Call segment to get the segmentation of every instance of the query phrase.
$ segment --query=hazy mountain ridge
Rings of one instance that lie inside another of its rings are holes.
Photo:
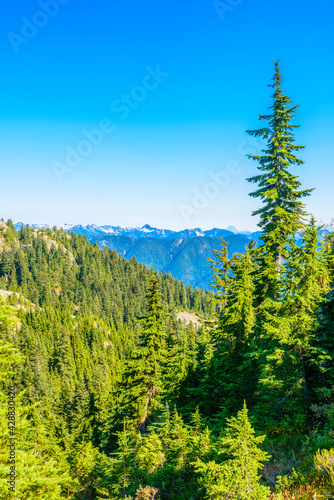
[[[129,260],[134,256],[138,262],[144,263],[148,267],[152,266],[158,271],[170,273],[178,279],[183,281],[186,285],[189,284],[203,288],[207,288],[212,281],[213,277],[213,273],[207,260],[214,257],[213,249],[219,249],[222,238],[210,237],[167,239],[148,238],[138,239],[125,236],[105,236],[94,240],[100,248],[106,246],[116,250],[124,257]],[[250,240],[244,235],[236,235],[232,234],[225,237],[227,242],[230,255],[236,252],[243,252],[245,246]]]
[[[203,231],[199,228],[176,231],[154,228],[146,224],[141,228],[124,228],[117,226],[76,225],[65,224],[61,227],[66,231],[72,231],[76,233],[85,235],[91,244],[97,243],[100,248],[106,246],[115,250],[123,257],[129,260],[134,257],[138,262],[143,263],[148,267],[153,266],[157,271],[170,273],[176,278],[195,287],[208,288],[213,279],[213,273],[208,262],[209,258],[214,258],[214,249],[219,249],[223,237],[228,244],[228,249],[230,258],[234,253],[243,253],[245,246],[253,239],[258,242],[261,235],[261,231],[253,232],[244,231],[238,232],[232,225],[225,229],[214,228],[210,230]],[[47,229],[52,227],[44,224],[35,224],[31,226],[40,229]],[[19,230],[23,223],[18,223],[14,226]],[[324,232],[330,232],[327,227]]]
[[[121,236],[128,236],[132,238],[147,238],[170,239],[185,238],[208,237],[216,237],[220,238],[235,234],[241,234],[249,236],[251,238],[258,239],[260,232],[239,231],[231,225],[226,229],[214,228],[207,230],[203,230],[199,228],[190,229],[186,229],[179,231],[155,228],[147,224],[141,227],[126,227],[106,225],[100,226],[94,224],[82,225],[65,224],[61,226],[57,226],[58,229],[62,228],[66,231],[73,231],[77,233],[86,235],[89,240],[95,237],[104,235]],[[33,224],[30,226],[39,229],[52,229],[52,226],[45,224]],[[25,223],[19,222],[13,225],[18,229]]]
[[[91,244],[97,243],[100,248],[106,246],[115,250],[122,256],[129,260],[134,257],[138,262],[143,263],[148,267],[153,266],[157,271],[170,273],[176,278],[188,284],[202,288],[208,288],[213,279],[213,273],[208,262],[209,258],[214,258],[213,249],[219,249],[222,237],[227,241],[230,257],[236,252],[242,253],[245,247],[253,238],[258,240],[260,232],[246,234],[246,232],[238,233],[236,229],[231,230],[215,228],[204,232],[199,228],[176,231],[153,228],[148,225],[138,228],[122,228],[118,226],[74,225],[65,224],[62,229],[85,235]],[[36,224],[32,226],[39,229],[46,229],[52,227]],[[18,230],[23,223],[18,223],[14,225]]]

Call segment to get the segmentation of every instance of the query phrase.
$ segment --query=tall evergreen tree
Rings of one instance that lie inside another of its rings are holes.
[[[248,415],[248,411],[245,402],[243,409],[237,413],[237,417],[228,418],[226,431],[221,439],[219,443],[220,447],[218,451],[218,455],[224,455],[228,458],[220,464],[213,461],[204,463],[199,460],[197,463],[197,471],[201,477],[201,483],[205,488],[209,499],[230,500],[264,500],[268,499],[270,493],[270,489],[260,484],[259,470],[263,468],[263,462],[267,461],[270,457],[258,447],[264,440],[266,436],[255,436],[255,432],[251,425]]]
[[[291,120],[295,117],[298,106],[291,106],[292,100],[284,94],[281,87],[282,80],[278,60],[275,64],[275,72],[273,83],[268,85],[275,90],[272,96],[271,114],[259,116],[260,120],[267,120],[269,126],[247,132],[252,136],[264,138],[267,143],[262,155],[247,155],[259,163],[260,174],[252,177],[247,180],[258,185],[258,189],[249,195],[255,198],[260,198],[263,203],[261,208],[253,212],[253,215],[260,215],[259,225],[262,231],[261,239],[263,243],[259,250],[258,292],[262,299],[268,298],[274,301],[278,299],[280,289],[282,264],[287,255],[287,241],[302,227],[302,221],[305,216],[304,206],[302,199],[310,194],[312,190],[301,190],[301,184],[296,176],[291,173],[291,167],[302,165],[303,161],[294,154],[305,147],[294,145],[295,140],[293,131],[300,126],[291,124]]]
[[[120,405],[125,413],[130,419],[134,419],[142,434],[145,432],[149,418],[152,414],[153,410],[159,406],[159,400],[163,392],[162,366],[165,359],[165,343],[166,329],[164,319],[165,315],[161,301],[161,297],[158,286],[158,282],[153,272],[149,282],[148,292],[146,296],[147,304],[147,312],[145,316],[140,319],[143,325],[139,336],[139,344],[138,348],[128,361],[124,370],[122,383],[120,386]]]
[[[284,276],[283,299],[279,310],[276,315],[272,315],[263,325],[263,330],[267,339],[267,343],[259,358],[261,372],[258,391],[259,401],[258,411],[262,416],[266,415],[267,427],[280,427],[280,432],[290,433],[293,425],[298,431],[303,430],[307,416],[306,409],[309,397],[308,383],[309,373],[313,376],[322,371],[322,364],[328,357],[323,345],[320,349],[316,341],[317,331],[322,318],[322,313],[320,307],[323,303],[328,292],[330,279],[322,246],[319,241],[319,232],[320,228],[316,227],[314,217],[302,232],[303,240],[299,247],[292,240],[286,262],[286,270]]]
[[[246,247],[246,252],[242,255],[235,255],[230,264],[233,274],[232,285],[227,295],[227,302],[226,313],[221,322],[220,326],[222,336],[230,339],[232,344],[238,344],[238,347],[247,342],[254,328],[255,319],[254,296],[254,281],[253,276],[256,268],[254,260],[254,242]]]
[[[241,404],[245,397],[249,398],[257,382],[255,362],[251,354],[255,348],[254,333],[255,329],[256,311],[254,306],[255,296],[254,274],[256,267],[254,256],[254,242],[247,246],[244,255],[235,254],[228,264],[230,270],[229,285],[225,298],[224,313],[220,314],[218,326],[211,330],[214,344],[213,358],[206,377],[202,377],[200,384],[200,399],[207,398],[207,407],[210,408],[210,413],[215,413],[219,426],[222,417],[222,413],[217,413],[221,409],[225,416],[230,414],[233,409]]]
[[[287,270],[286,283],[288,295],[285,301],[284,312],[290,327],[281,332],[281,340],[291,345],[294,349],[299,358],[304,390],[307,394],[307,387],[306,362],[316,355],[316,350],[314,346],[314,340],[319,324],[321,313],[319,309],[329,291],[330,275],[327,267],[323,249],[319,241],[320,228],[316,226],[313,216],[303,232],[303,241],[301,249],[293,254],[293,258],[289,259],[289,265]]]
[[[227,303],[227,297],[230,289],[232,285],[232,278],[231,274],[232,269],[230,260],[228,254],[227,242],[222,238],[221,245],[221,250],[213,249],[216,259],[208,259],[208,262],[212,265],[210,266],[214,273],[214,278],[212,283],[210,286],[216,291],[214,300],[218,305],[219,313],[224,314]]]

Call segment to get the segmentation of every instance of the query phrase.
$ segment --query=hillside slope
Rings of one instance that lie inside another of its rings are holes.
[[[149,269],[152,265],[157,271],[170,273],[177,279],[194,287],[208,289],[214,275],[207,260],[214,257],[212,249],[219,249],[223,237],[228,244],[230,258],[235,252],[242,253],[246,245],[253,239],[258,241],[261,232],[249,232],[237,233],[235,228],[225,229],[214,228],[204,231],[199,228],[176,231],[154,228],[148,225],[138,228],[123,228],[119,226],[98,226],[93,224],[84,226],[80,225],[64,225],[62,230],[86,236],[91,244],[97,243],[100,248],[107,247],[117,251],[123,257],[129,260],[134,256],[139,263],[145,264]],[[45,229],[49,226],[35,224],[34,228]],[[19,230],[23,224],[18,222],[15,226]]]
[[[211,237],[181,238],[177,239],[133,238],[125,236],[103,236],[105,237],[92,238],[91,241],[97,243],[100,248],[107,247],[117,251],[121,255],[127,259],[135,257],[137,261],[143,263],[148,267],[153,266],[157,271],[170,273],[177,279],[183,281],[186,285],[190,284],[193,287],[208,288],[213,279],[213,273],[207,260],[214,257],[213,249],[219,249],[221,242],[221,238]],[[228,245],[228,249],[231,257],[235,252],[242,253],[246,245],[250,241],[247,236],[239,234],[230,234],[224,238]]]
[[[27,299],[41,307],[48,305],[54,307],[66,303],[74,315],[79,309],[88,310],[92,313],[116,324],[126,324],[130,326],[135,322],[135,318],[143,313],[143,305],[145,294],[145,281],[150,272],[145,265],[139,263],[126,252],[126,243],[122,252],[129,260],[124,259],[112,248],[99,249],[97,245],[91,245],[84,236],[73,233],[69,234],[61,230],[39,229],[23,227],[18,234],[11,222],[6,224],[2,222],[0,237],[0,288],[4,290],[17,291],[23,294]],[[201,290],[193,290],[171,276],[164,273],[160,275],[161,289],[166,307],[170,312],[184,310],[202,314],[209,313],[205,292]],[[158,271],[162,271],[168,266],[168,262],[162,262]],[[138,240],[138,243],[144,244],[144,240]],[[153,262],[147,262],[148,266]]]

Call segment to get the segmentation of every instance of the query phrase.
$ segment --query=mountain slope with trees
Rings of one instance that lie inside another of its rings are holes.
[[[108,247],[116,251],[128,260],[134,257],[140,263],[144,263],[149,269],[152,265],[156,271],[170,273],[177,279],[188,285],[205,289],[210,289],[210,284],[213,279],[213,273],[207,261],[214,256],[211,250],[219,248],[222,236],[229,242],[229,254],[231,258],[234,252],[243,252],[246,245],[253,239],[258,240],[260,233],[233,233],[232,231],[216,228],[206,231],[199,229],[178,231],[164,230],[153,228],[147,225],[142,228],[125,228],[109,226],[97,226],[93,225],[83,226],[64,225],[63,229],[67,232],[73,232],[86,236],[91,244],[97,243],[100,248]],[[47,226],[42,225],[32,225],[36,229],[51,229]],[[19,231],[24,224],[16,222],[15,228]]]
[[[293,171],[303,163],[295,154],[301,147],[295,145],[292,122],[297,108],[282,90],[279,66],[276,62],[270,115],[259,115],[269,125],[250,133],[263,137],[265,144],[262,155],[255,157],[260,173],[249,180],[258,186],[251,196],[260,199],[261,244],[251,241],[241,253],[229,254],[229,242],[222,240],[209,262],[214,276],[212,293],[193,288],[132,260],[128,261],[111,249],[90,245],[84,236],[50,229],[36,230],[23,226],[18,234],[10,221],[0,224],[0,325],[1,341],[0,346],[1,452],[0,485],[1,498],[81,499],[174,500],[310,500],[334,497],[334,238],[332,233],[323,239],[313,217],[307,216],[303,200],[312,190],[303,190]],[[17,473],[15,493],[8,490],[8,432],[6,405],[14,386],[17,411]],[[189,311],[202,318],[201,325],[180,323],[175,316],[178,311]]]

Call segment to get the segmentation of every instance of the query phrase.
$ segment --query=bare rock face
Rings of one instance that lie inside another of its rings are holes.
[[[177,314],[177,319],[186,324],[192,323],[197,327],[201,326],[201,321],[199,317],[195,314],[190,313],[186,311],[182,311]]]

